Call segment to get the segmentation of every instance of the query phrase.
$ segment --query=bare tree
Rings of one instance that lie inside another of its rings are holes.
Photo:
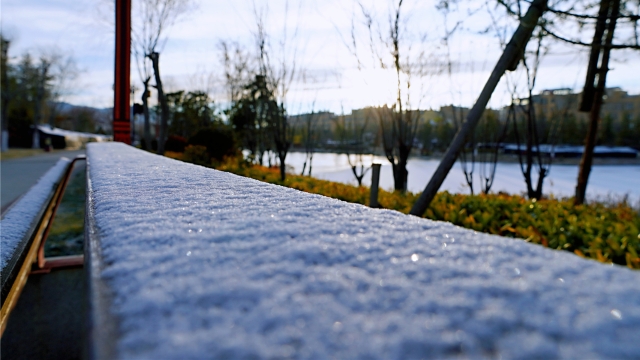
[[[444,35],[441,39],[446,50],[446,70],[449,81],[451,97],[455,103],[453,76],[453,62],[451,56],[451,52],[450,43],[457,30],[461,27],[462,21],[457,21],[453,27],[449,28],[449,15],[451,11],[451,6],[455,4],[448,1],[441,1],[436,7],[441,13],[443,17],[444,27]],[[468,187],[472,195],[474,194],[473,177],[475,166],[475,139],[473,133],[468,142],[461,150],[459,161]],[[462,106],[455,106],[452,102],[451,107],[451,115],[456,132],[462,125],[464,118],[464,112]],[[468,159],[469,155],[467,148],[471,148],[470,159]]]
[[[606,79],[609,68],[610,52],[614,47],[613,40],[617,22],[620,16],[621,4],[620,0],[601,0],[599,13],[596,21],[593,40],[591,46],[591,53],[580,110],[590,112],[589,121],[589,126],[577,181],[574,202],[577,205],[584,203],[589,175],[591,170],[601,108],[606,87]],[[633,27],[635,35],[635,44],[631,44],[631,47],[639,49],[638,40],[637,23],[640,17],[636,14],[633,21]]]
[[[161,120],[157,154],[164,154],[164,145],[167,135],[169,110],[160,75],[160,53],[166,42],[166,32],[176,21],[188,11],[191,5],[191,0],[139,0],[133,10],[132,31],[132,37],[139,77],[143,85],[143,93],[142,97],[145,121],[144,126],[144,136],[147,149],[150,149],[151,144],[149,111],[148,106],[149,88],[152,69],[154,74],[155,85],[158,95],[158,99],[161,109],[160,114]],[[151,61],[151,68],[147,62]]]
[[[54,121],[60,110],[60,103],[64,100],[66,96],[74,92],[77,84],[76,81],[81,72],[78,67],[76,62],[72,55],[64,55],[63,51],[59,49],[51,49],[41,54],[41,59],[49,59],[42,62],[50,62],[50,74],[52,81],[50,90],[49,112],[48,117],[50,126],[55,127]]]
[[[284,182],[286,175],[286,167],[285,160],[293,140],[294,128],[289,121],[286,107],[287,103],[286,99],[291,85],[296,78],[298,71],[297,63],[298,47],[296,42],[298,30],[297,26],[290,36],[288,25],[289,1],[285,5],[285,18],[282,34],[279,38],[277,48],[273,46],[265,25],[265,19],[268,8],[261,11],[254,9],[256,25],[254,36],[257,52],[258,75],[255,77],[263,80],[270,99],[260,107],[259,116],[268,120],[268,127],[266,132],[261,132],[269,135],[270,140],[262,143],[266,145],[273,144],[279,163],[281,178]]]
[[[488,194],[494,182],[498,163],[498,158],[501,145],[506,138],[509,127],[509,123],[505,122],[501,125],[498,119],[492,115],[491,109],[485,113],[484,119],[480,123],[480,137],[483,146],[480,150],[477,145],[478,153],[477,157],[479,165],[479,170],[478,174],[480,181],[480,189],[483,194]]]
[[[611,50],[624,49],[640,50],[638,23],[640,19],[640,4],[636,1],[603,0],[593,1],[559,1],[551,5],[548,10],[549,17],[540,25],[544,33],[564,43],[590,49],[590,53],[585,82],[579,111],[589,112],[589,125],[579,172],[574,200],[575,204],[582,204],[585,199],[586,189],[593,159],[593,154],[605,89],[606,78],[609,68],[610,54]],[[514,5],[505,0],[499,0],[511,14],[515,15],[514,6],[520,6],[520,1],[516,1]],[[593,37],[591,42],[584,40],[585,29],[593,28]],[[568,31],[572,31],[572,35],[563,35]],[[597,14],[592,13],[598,8]],[[614,36],[616,30],[618,35]]]
[[[468,114],[464,125],[457,133],[431,179],[409,213],[421,217],[427,209],[457,158],[460,151],[475,128],[496,86],[506,70],[515,70],[521,59],[529,39],[538,21],[547,7],[547,0],[534,0],[521,20],[519,25],[493,70],[478,99]]]
[[[543,123],[543,114],[537,113],[536,100],[533,94],[539,72],[539,68],[542,60],[549,51],[548,38],[541,26],[531,34],[535,41],[529,41],[529,47],[524,49],[522,57],[522,67],[526,81],[526,96],[518,97],[518,81],[513,79],[518,77],[507,75],[506,80],[511,96],[511,104],[507,113],[507,118],[502,133],[497,139],[499,144],[506,136],[506,131],[511,123],[513,127],[513,135],[517,144],[517,154],[520,166],[526,185],[528,198],[538,199],[542,197],[544,180],[549,174],[553,157],[544,155],[541,147],[542,143],[551,144],[551,153],[555,145],[559,119],[553,116]],[[488,9],[493,22],[492,26],[494,29],[502,47],[504,47],[506,41],[504,37],[506,27],[500,27],[493,13]],[[516,13],[518,19],[522,19],[522,6],[516,6],[512,9],[508,4],[503,4],[506,8],[507,14]],[[493,180],[485,179],[484,184],[490,184]],[[492,157],[497,160],[497,150]],[[534,179],[534,169],[538,179]],[[491,172],[495,173],[495,164]],[[523,142],[524,150],[520,146]]]
[[[47,118],[50,126],[54,127],[54,120],[57,108],[57,103],[68,90],[78,74],[78,70],[74,59],[70,56],[63,56],[60,50],[53,49],[41,51],[35,77],[35,82],[36,88],[34,102],[35,102],[34,115],[34,138],[32,148],[40,148],[39,133],[37,130],[37,125],[44,123]]]
[[[539,66],[542,56],[546,53],[542,45],[544,37],[543,32],[539,31],[534,36],[536,40],[536,45],[534,50],[529,57],[526,51],[522,61],[525,69],[527,81],[527,97],[525,101],[518,101],[518,107],[522,112],[525,121],[524,132],[524,137],[526,141],[525,148],[523,156],[520,146],[520,133],[517,118],[514,113],[512,118],[514,131],[516,138],[518,149],[518,158],[527,188],[527,194],[530,199],[540,199],[542,196],[542,190],[545,177],[549,174],[552,158],[543,156],[540,146],[542,142],[541,139],[541,131],[539,128],[538,114],[536,114],[535,103],[533,92],[537,78]],[[537,168],[538,178],[534,185],[532,169],[535,165]]]
[[[150,83],[152,76],[152,70],[147,60],[145,53],[145,48],[134,36],[133,47],[133,52],[136,62],[136,66],[140,80],[143,86],[143,90],[141,95],[141,99],[143,107],[143,117],[144,119],[143,128],[144,150],[152,150],[151,141],[151,127],[150,122],[149,99],[151,95],[150,87]]]
[[[257,82],[262,78],[256,78],[255,58],[237,42],[223,40],[219,41],[220,61],[223,68],[224,86],[227,93],[227,108],[224,112],[241,140],[243,148],[249,151],[248,160],[262,165],[263,158],[265,137],[263,133],[266,125],[258,112],[258,104],[263,98],[263,94],[267,90],[262,88],[263,81]]]
[[[475,132],[473,132],[465,145],[461,150],[459,161],[468,187],[471,195],[474,195],[474,185],[473,178],[476,162],[476,145]],[[453,116],[454,128],[456,132],[463,126],[464,116],[464,111],[463,107],[451,105]]]
[[[143,85],[143,91],[141,97],[142,102],[143,106],[143,116],[144,120],[143,127],[143,136],[145,143],[145,150],[152,150],[151,130],[150,117],[149,105],[148,101],[150,96],[149,85],[151,78],[150,76],[146,76],[142,81]]]
[[[223,66],[224,72],[224,82],[227,93],[227,98],[229,105],[229,109],[237,102],[241,99],[244,88],[251,80],[251,74],[255,71],[253,68],[250,55],[239,43],[222,40],[219,42],[220,56],[220,61]]]
[[[373,12],[366,8],[360,3],[360,7],[368,33],[368,40],[372,55],[381,69],[393,69],[396,78],[395,101],[391,106],[381,106],[376,113],[380,127],[383,149],[387,158],[392,166],[395,190],[406,192],[408,176],[407,162],[413,148],[418,126],[419,111],[413,110],[411,95],[412,80],[414,76],[422,77],[426,76],[426,53],[423,49],[412,59],[411,46],[403,45],[404,35],[404,22],[401,15],[403,0],[399,0],[390,12],[387,32],[380,31],[380,25],[376,22]],[[357,55],[357,43],[354,26],[352,29],[352,39],[350,47],[351,52]],[[360,69],[363,65],[358,57],[358,65]]]
[[[506,135],[508,123],[500,129],[496,122],[491,110],[486,110],[483,115],[476,130],[472,132],[467,142],[462,148],[458,159],[468,187],[472,196],[475,192],[474,181],[474,173],[476,173],[480,181],[480,191],[485,194],[489,192],[494,181],[497,167],[500,144]],[[459,90],[462,86],[454,82],[454,67],[460,64],[455,64],[451,55],[451,43],[457,33],[464,29],[465,22],[471,22],[472,16],[482,8],[467,9],[465,18],[454,18],[453,25],[450,25],[452,14],[461,13],[460,9],[454,8],[458,6],[458,2],[442,1],[435,7],[441,12],[443,18],[444,32],[442,42],[446,50],[446,70],[449,80],[452,105],[443,109],[446,113],[443,117],[452,119],[456,131],[462,127],[468,111],[462,107]],[[503,48],[506,41],[501,41]],[[460,106],[455,106],[456,101]],[[471,73],[475,69],[471,68]]]
[[[34,130],[32,148],[40,148],[39,133],[37,127],[43,121],[44,103],[45,98],[48,97],[49,87],[50,83],[53,79],[50,73],[50,71],[52,64],[52,60],[42,56],[37,71],[37,77],[34,114]]]
[[[358,186],[362,186],[363,178],[371,167],[365,166],[364,157],[368,152],[367,145],[365,139],[365,133],[372,117],[373,109],[368,108],[361,110],[364,114],[364,117],[360,123],[354,117],[348,121],[343,111],[341,116],[335,119],[336,130],[340,140],[340,152],[346,155],[348,163],[357,182]]]
[[[0,149],[3,153],[8,150],[8,137],[7,106],[12,97],[11,92],[7,90],[14,84],[10,84],[9,77],[8,51],[11,41],[3,36],[5,35],[0,33],[0,53],[1,57],[0,62],[0,84],[2,91],[0,91],[1,102],[0,105],[0,116],[1,126]]]
[[[166,97],[161,79],[159,67],[159,59],[160,53],[156,52],[152,52],[146,56],[152,61],[155,81],[156,82],[155,87],[157,91],[157,96],[160,107],[160,114],[161,118],[160,129],[158,136],[158,143],[157,154],[164,155],[164,144],[166,140],[168,129],[169,108],[167,99]]]
[[[304,145],[305,153],[305,160],[302,168],[301,175],[304,175],[308,163],[308,176],[311,176],[312,170],[312,165],[313,157],[317,140],[316,124],[315,101],[313,101],[311,114],[305,114],[303,121],[304,121],[302,131],[302,141]]]

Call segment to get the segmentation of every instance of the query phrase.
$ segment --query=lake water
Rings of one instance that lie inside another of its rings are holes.
[[[592,168],[587,189],[587,199],[600,199],[607,198],[620,199],[627,194],[632,204],[640,204],[640,165],[596,165]],[[330,153],[315,153],[313,160],[312,176],[322,179],[349,184],[356,185],[357,183],[345,155]],[[557,197],[573,196],[578,172],[578,165],[552,165],[550,173],[545,179],[542,192],[546,195],[552,194]],[[503,191],[512,194],[522,194],[526,192],[526,187],[519,163],[499,163],[496,170],[495,180],[490,192]],[[409,174],[408,183],[408,189],[412,192],[422,192],[439,164],[439,160],[430,160],[415,158],[411,158],[407,166]],[[469,189],[466,183],[460,164],[456,163],[448,175],[440,190],[446,190],[453,193],[469,193]],[[385,157],[364,155],[365,166],[370,166],[373,161],[381,164],[380,187],[389,190],[393,189],[393,178],[391,166]],[[302,169],[305,157],[304,153],[293,152],[287,155],[286,164],[290,166],[299,174]],[[476,164],[474,174],[474,190],[478,193],[480,188],[477,174],[480,170],[480,166]],[[369,171],[363,181],[364,185],[369,186],[371,182],[371,171]],[[534,172],[534,182],[537,178],[537,172]]]

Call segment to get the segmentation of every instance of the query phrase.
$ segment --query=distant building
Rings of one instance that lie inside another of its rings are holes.
[[[569,145],[582,145],[587,133],[590,113],[577,111],[581,100],[581,93],[574,93],[571,89],[565,88],[544,90],[532,97],[540,142],[546,142]],[[640,95],[630,95],[619,87],[607,88],[600,115],[600,124],[598,128],[597,145],[629,146],[640,150],[640,99]],[[514,100],[513,104],[518,108],[522,109],[521,105],[527,105],[530,99],[524,98]],[[510,105],[501,109],[500,120],[505,121],[509,113]],[[515,115],[520,119],[525,117],[524,111],[518,110]]]
[[[302,134],[310,122],[313,129],[314,137],[318,143],[314,146],[319,146],[323,139],[330,138],[333,131],[335,116],[332,112],[324,111],[309,113],[289,116],[289,122],[295,129],[297,135],[295,135],[293,143],[294,147],[304,146]]]
[[[381,146],[381,137],[380,127],[381,121],[390,115],[392,110],[386,106],[381,107],[367,107],[360,109],[355,109],[349,114],[339,115],[329,112],[321,112],[293,115],[289,117],[289,121],[296,129],[297,134],[294,138],[294,147],[302,146],[304,136],[302,132],[308,122],[312,121],[315,134],[319,140],[317,146],[330,148],[357,147],[371,149]],[[431,148],[441,143],[441,147],[446,147],[451,137],[455,134],[455,130],[466,118],[470,108],[448,105],[442,107],[438,110],[410,110],[406,115],[410,116],[417,121],[416,134],[414,141],[414,149],[419,152],[425,147]],[[498,111],[490,109],[486,110],[492,112],[498,119]],[[432,129],[425,132],[426,127]]]
[[[615,121],[622,121],[625,117],[629,117],[633,119],[640,118],[640,95],[630,95],[625,91],[618,87],[616,87],[607,89],[602,110],[602,116],[610,115]]]
[[[538,116],[549,117],[561,113],[567,112],[574,115],[579,118],[588,118],[588,113],[579,112],[578,108],[582,95],[581,93],[575,93],[569,88],[544,90],[538,94],[533,96],[534,107]],[[601,112],[601,117],[610,116],[616,121],[621,121],[625,116],[629,116],[633,118],[640,117],[640,95],[630,95],[618,87],[607,88]],[[524,99],[515,99],[514,105],[528,105],[529,99]],[[502,111],[508,109],[507,105]]]
[[[571,115],[581,121],[587,121],[589,114],[584,112],[579,112],[578,107],[581,100],[581,93],[575,93],[569,88],[554,89],[544,90],[532,98],[536,112],[536,116],[546,119],[554,117]],[[606,88],[606,93],[601,111],[601,117],[611,117],[616,123],[622,121],[625,117],[633,119],[640,118],[640,95],[630,95],[625,91],[618,87]],[[517,99],[514,105],[526,105],[529,99]],[[504,114],[508,107],[504,107],[500,112]]]

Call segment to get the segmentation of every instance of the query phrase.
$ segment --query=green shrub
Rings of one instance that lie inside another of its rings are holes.
[[[210,158],[221,162],[225,156],[234,156],[238,154],[238,148],[232,128],[222,125],[217,125],[212,127],[201,129],[189,139],[189,145],[198,145],[206,147],[206,150]]]
[[[151,142],[151,148],[150,150],[154,152],[157,151],[158,143],[156,139],[152,139]],[[141,147],[142,149],[146,149],[146,141],[143,137],[143,139],[141,139]]]
[[[190,162],[196,164],[206,166],[210,166],[211,162],[210,157],[205,146],[197,145],[188,145],[185,150],[181,158],[184,161]]]
[[[178,152],[184,152],[186,147],[188,144],[187,140],[183,137],[176,135],[170,135],[165,143],[165,151]]]

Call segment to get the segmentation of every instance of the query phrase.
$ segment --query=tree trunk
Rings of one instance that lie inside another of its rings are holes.
[[[460,151],[465,144],[469,136],[475,128],[489,100],[499,81],[507,69],[515,69],[533,32],[538,20],[547,8],[547,0],[534,0],[527,12],[520,22],[519,26],[501,56],[475,104],[468,114],[465,122],[457,133],[437,169],[421,195],[412,208],[410,214],[417,216],[422,216],[435,196],[438,190],[455,162]]]
[[[357,166],[353,165],[351,168],[354,175],[358,183],[358,187],[362,186],[362,182],[364,175],[364,171],[362,171],[359,175],[357,168]]]
[[[149,92],[149,87],[150,77],[147,78],[143,83],[144,88],[142,96],[143,111],[144,119],[144,130],[145,150],[152,151],[151,141],[150,118],[148,102]]]
[[[383,144],[385,155],[389,162],[391,162],[394,181],[394,190],[405,193],[407,189],[407,184],[408,172],[406,167],[411,149],[411,146],[408,146],[402,143],[400,136],[394,134],[393,138],[390,142],[398,141],[397,149],[398,151],[397,157],[394,153],[395,148],[391,145],[387,144]],[[382,132],[386,131],[382,127]],[[383,138],[386,135],[382,134]]]
[[[611,4],[611,0],[601,0],[598,16],[595,29],[586,76],[585,84],[582,95],[579,111],[588,112],[592,109],[595,96],[595,81],[598,70],[598,63],[601,54],[602,38],[604,35],[606,28],[606,23],[609,12],[609,7]]]
[[[536,199],[541,199],[543,194],[542,193],[544,178],[546,177],[547,173],[547,169],[545,168],[541,168],[540,171],[537,184],[537,187],[533,194],[535,200]]]
[[[286,166],[285,161],[287,153],[286,151],[278,151],[278,157],[280,162],[279,167],[280,169],[281,181],[284,181],[286,176]]]
[[[403,193],[407,191],[408,179],[408,171],[406,167],[408,162],[408,158],[412,147],[401,144],[399,146],[399,155],[397,164],[394,167],[394,189],[403,192]]]
[[[605,7],[609,8],[609,22],[606,28],[606,36],[604,46],[601,46],[602,42],[602,38],[595,38],[598,36],[597,29],[594,38],[592,51],[602,51],[602,58],[597,78],[597,84],[595,88],[593,102],[590,112],[590,121],[584,149],[579,171],[574,201],[575,205],[583,204],[585,200],[587,184],[592,165],[594,149],[596,141],[600,112],[606,87],[605,86],[608,69],[608,65],[612,42],[620,7],[620,0],[602,0],[600,14],[602,14],[602,8]],[[585,88],[589,87],[586,83]]]
[[[159,70],[159,53],[154,52],[148,56],[152,62],[158,95],[158,100],[160,104],[161,108],[161,122],[159,134],[158,139],[158,143],[157,154],[164,155],[164,147],[167,135],[169,109],[165,94],[164,93]]]
[[[33,135],[32,148],[36,149],[40,147],[40,140],[38,126],[41,122],[43,115],[43,108],[42,104],[44,99],[45,85],[48,73],[48,68],[45,63],[40,67],[42,67],[42,75],[38,69],[38,78],[37,89],[36,93],[34,115],[34,131]]]
[[[0,108],[1,133],[0,142],[0,149],[3,153],[8,150],[8,134],[7,111],[7,106],[9,102],[9,88],[7,74],[8,48],[11,43],[2,37],[0,37],[1,45],[0,43],[1,48],[0,81],[1,81],[0,92],[1,103]]]
[[[34,129],[32,140],[32,149],[36,149],[40,148],[40,140],[38,126],[40,122],[42,111],[42,105],[40,85],[38,85],[37,95],[36,96],[34,110],[34,120],[33,131]]]
[[[526,153],[526,168],[525,175],[527,188],[527,192],[529,199],[535,198],[535,192],[533,188],[532,179],[531,177],[533,165],[533,141],[535,135],[533,129],[534,114],[533,113],[534,109],[532,99],[531,92],[530,90],[529,102],[527,106],[526,121],[526,125],[527,127],[526,132],[527,136]],[[537,148],[536,151],[540,151]]]
[[[402,165],[400,160],[396,165],[392,165],[394,178],[394,190],[396,191],[405,192],[407,188],[407,184],[408,172],[406,168],[406,162]]]

